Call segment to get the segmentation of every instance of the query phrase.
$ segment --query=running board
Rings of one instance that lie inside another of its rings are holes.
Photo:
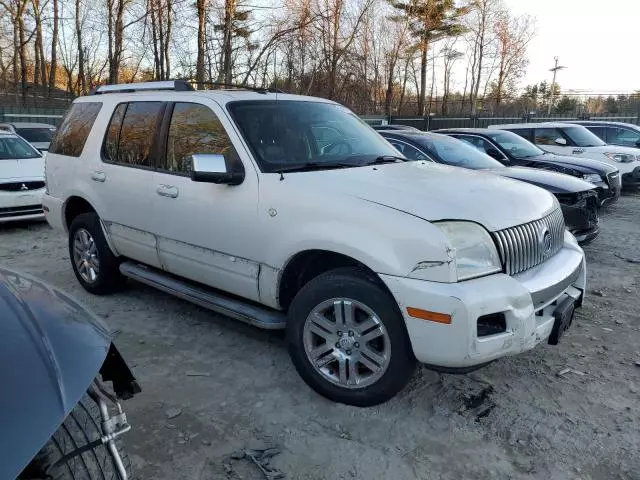
[[[263,329],[284,329],[286,322],[286,316],[281,312],[240,300],[214,290],[188,282],[154,268],[128,261],[120,265],[120,272],[125,276],[200,306]]]

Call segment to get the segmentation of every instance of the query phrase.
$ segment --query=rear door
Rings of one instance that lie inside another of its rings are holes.
[[[153,210],[152,199],[157,137],[166,104],[160,101],[135,101],[119,103],[115,108],[108,125],[102,149],[102,165],[89,173],[104,206],[104,211],[101,215],[116,250],[120,254],[152,266],[159,266],[155,236],[150,233],[154,216],[163,214]]]
[[[637,148],[640,146],[640,132],[628,128],[620,127],[606,127],[606,138],[602,138],[606,143],[623,146]]]

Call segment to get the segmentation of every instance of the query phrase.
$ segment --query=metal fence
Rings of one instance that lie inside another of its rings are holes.
[[[594,114],[592,115],[571,116],[565,115],[534,115],[512,116],[468,117],[448,117],[430,116],[420,117],[398,116],[362,116],[363,120],[372,125],[395,124],[412,126],[425,131],[447,128],[484,128],[494,124],[526,123],[531,122],[557,122],[577,120],[594,120],[624,122],[640,125],[640,114]]]
[[[0,107],[0,123],[4,122],[8,123],[23,122],[28,122],[45,123],[57,126],[66,110],[65,108],[61,108],[15,107]]]

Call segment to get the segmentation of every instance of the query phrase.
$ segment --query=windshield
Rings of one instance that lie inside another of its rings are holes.
[[[29,142],[40,142],[47,143],[51,142],[55,130],[52,126],[51,128],[17,128],[15,132]]]
[[[581,147],[590,147],[603,146],[607,144],[601,140],[601,139],[584,127],[580,126],[575,126],[571,127],[562,127],[562,131],[574,142],[576,146]]]
[[[538,156],[544,154],[544,151],[515,133],[504,131],[505,132],[493,133],[488,134],[489,139],[490,138],[513,157],[518,159]]]
[[[505,167],[500,163],[468,143],[467,142],[443,135],[435,134],[423,137],[419,141],[424,147],[440,161],[449,165],[472,169],[488,169]]]
[[[8,137],[0,136],[0,160],[24,159],[27,158],[37,158],[41,156],[39,152],[22,139],[14,136]]]
[[[240,101],[230,103],[228,108],[257,160],[261,169],[265,172],[277,172],[283,170],[290,170],[300,167],[326,168],[362,166],[384,156],[397,157],[399,153],[362,120],[344,107],[334,104],[317,102],[285,100],[281,101]]]

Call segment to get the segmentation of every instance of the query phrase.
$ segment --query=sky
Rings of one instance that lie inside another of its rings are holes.
[[[559,64],[568,67],[558,72],[556,81],[563,91],[576,90],[586,90],[605,93],[627,92],[640,89],[640,63],[637,50],[640,33],[640,0],[504,0],[511,11],[516,15],[529,14],[537,18],[537,35],[529,46],[528,57],[530,62],[526,77],[522,80],[522,86],[546,80],[551,83],[554,56],[559,56]]]

